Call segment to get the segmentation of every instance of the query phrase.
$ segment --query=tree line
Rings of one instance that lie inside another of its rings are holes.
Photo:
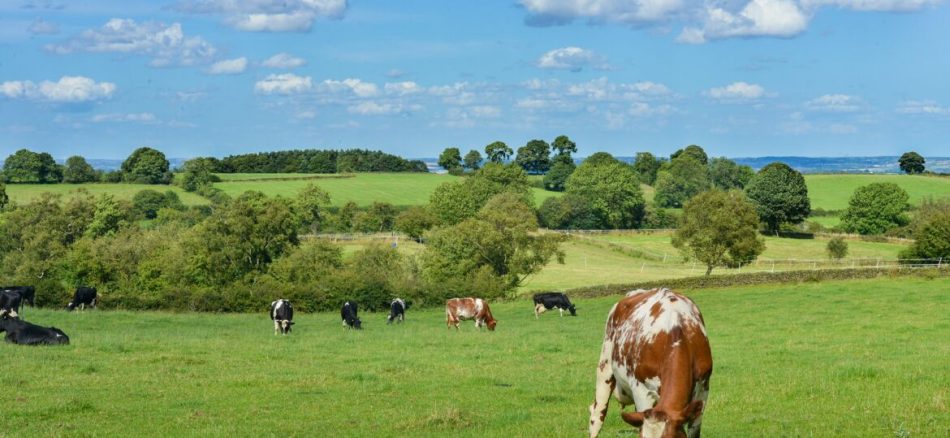
[[[337,150],[326,150],[306,149],[232,155],[221,159],[209,158],[214,172],[221,173],[334,173],[357,172],[428,172],[427,166],[421,160],[410,160],[384,152],[359,149]]]

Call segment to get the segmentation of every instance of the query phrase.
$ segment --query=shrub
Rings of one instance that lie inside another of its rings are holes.
[[[841,237],[834,237],[828,241],[826,246],[826,250],[830,259],[836,260],[840,260],[847,256],[848,252],[848,245],[846,241]]]
[[[908,223],[909,219],[905,213],[910,209],[909,197],[906,191],[894,183],[873,183],[868,185],[857,188],[849,201],[849,204],[842,217],[842,228],[851,233],[868,234],[882,234],[891,229]]]

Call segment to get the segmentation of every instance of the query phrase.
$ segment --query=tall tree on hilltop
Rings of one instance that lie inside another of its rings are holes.
[[[485,153],[488,160],[495,163],[503,163],[510,158],[513,152],[511,148],[507,146],[504,142],[496,141],[491,143],[485,147]]]
[[[751,178],[745,189],[748,196],[755,204],[760,218],[766,225],[769,232],[777,233],[781,224],[786,223],[799,224],[810,214],[810,203],[807,186],[801,173],[780,162],[773,162],[760,169],[758,173]]]
[[[515,162],[529,173],[540,174],[547,172],[550,167],[550,147],[546,141],[537,139],[529,141],[525,146],[518,149]]]

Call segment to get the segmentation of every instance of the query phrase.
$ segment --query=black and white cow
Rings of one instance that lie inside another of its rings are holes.
[[[79,307],[82,311],[88,305],[94,308],[96,307],[98,300],[97,290],[93,287],[80,286],[76,290],[72,301],[67,306],[67,311],[71,311]]]
[[[344,327],[349,328],[361,329],[361,321],[357,315],[357,303],[350,301],[346,301],[341,308],[341,315]]]
[[[292,321],[293,317],[293,308],[290,301],[283,299],[279,299],[271,303],[270,310],[270,316],[274,323],[275,335],[279,333],[287,335],[291,330],[291,326],[295,323]]]
[[[54,327],[43,327],[19,319],[5,316],[0,317],[0,332],[6,332],[5,340],[10,343],[25,345],[69,345],[69,338],[65,333]]]
[[[11,290],[0,291],[0,317],[7,316],[14,318],[18,317],[19,315],[20,308],[23,297],[19,291]]]
[[[409,306],[405,301],[399,298],[395,298],[391,303],[391,311],[387,319],[387,324],[391,324],[394,320],[400,323],[404,321],[405,317],[405,311]]]
[[[535,314],[538,319],[539,315],[550,309],[558,309],[562,318],[564,310],[568,310],[572,316],[576,316],[576,309],[565,294],[556,292],[549,292],[545,293],[538,293],[533,296],[533,300],[535,304]]]
[[[0,291],[10,291],[17,292],[21,295],[22,302],[29,304],[31,306],[35,306],[35,288],[32,286],[0,286]]]

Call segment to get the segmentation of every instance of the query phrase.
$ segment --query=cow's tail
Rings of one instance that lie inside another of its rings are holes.
[[[611,364],[611,358],[613,351],[613,342],[605,337],[601,353],[596,372],[596,380],[594,401],[590,407],[590,416],[589,429],[590,437],[596,437],[599,433],[603,425],[607,413],[609,400],[616,384]]]

